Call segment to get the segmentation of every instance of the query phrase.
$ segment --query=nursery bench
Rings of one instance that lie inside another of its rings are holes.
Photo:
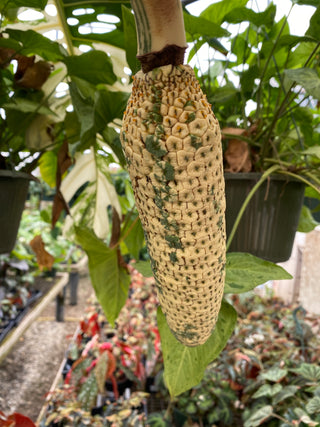
[[[57,321],[63,321],[63,305],[64,299],[65,289],[69,282],[69,273],[57,273],[58,280],[52,287],[49,291],[38,303],[23,319],[19,325],[4,339],[0,346],[0,362],[7,356],[13,347],[18,341],[35,320],[39,317],[42,312],[55,297],[57,301],[56,314]]]

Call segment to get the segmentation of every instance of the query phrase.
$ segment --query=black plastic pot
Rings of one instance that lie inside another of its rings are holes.
[[[15,323],[14,320],[11,320],[4,324],[5,325],[0,326],[0,343],[1,343],[10,331],[15,327]]]
[[[28,174],[4,170],[0,170],[0,254],[5,253],[10,253],[14,247],[22,214],[27,196],[30,179],[33,179]]]
[[[42,294],[42,292],[38,291],[34,291],[28,300],[25,306],[21,308],[18,309],[18,312],[15,318],[8,320],[8,323],[4,326],[0,327],[0,343],[3,341],[7,334],[21,322],[28,312],[29,310],[30,305],[39,299]]]
[[[275,262],[283,262],[290,258],[291,252],[303,202],[305,185],[301,181],[282,175],[271,175],[259,188],[248,205],[240,222],[229,249],[230,252],[246,252],[267,260]],[[240,209],[248,194],[261,177],[260,173],[225,173],[226,195],[226,222],[227,236],[229,236]]]
[[[117,381],[117,386],[119,394],[119,396],[123,396],[125,392],[126,389],[132,389],[133,385],[134,385],[133,381],[132,381],[127,378],[122,379]],[[109,396],[111,399],[112,401],[113,390],[113,386],[111,381],[107,380],[105,383],[105,387],[108,392],[109,392]]]
[[[72,367],[75,360],[68,357],[66,360],[62,370],[62,374],[63,380],[65,380],[67,375]]]

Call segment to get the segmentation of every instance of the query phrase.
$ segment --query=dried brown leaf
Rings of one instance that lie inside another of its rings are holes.
[[[224,137],[224,135],[227,136],[240,136],[245,134],[246,132],[246,130],[245,129],[229,127],[227,128],[223,128],[221,132],[222,132],[222,136]]]
[[[41,235],[37,235],[30,241],[30,245],[32,249],[35,253],[37,258],[37,262],[39,266],[40,271],[41,271],[46,268],[46,269],[51,270],[54,263],[54,258],[50,253],[46,251],[44,241],[43,243],[42,237]]]
[[[52,207],[52,211],[51,224],[53,229],[60,216],[63,210],[65,210],[68,214],[69,212],[69,207],[62,195],[63,194],[59,191],[55,194]]]
[[[17,71],[15,75],[15,80],[17,85],[21,87],[35,89],[40,90],[42,86],[48,78],[53,68],[52,64],[42,60],[37,62],[34,62],[35,57],[28,57],[20,55],[18,57],[18,66]]]
[[[249,147],[247,142],[239,139],[230,139],[228,143],[228,147],[225,152],[224,156],[226,163],[225,171],[230,172],[250,172],[252,169],[252,165],[250,157],[250,152]]]
[[[58,171],[61,179],[63,175],[68,169],[72,164],[72,160],[70,156],[69,155],[69,148],[67,140],[65,140],[61,146],[58,153]]]
[[[61,194],[60,188],[63,176],[68,169],[72,164],[72,160],[70,156],[69,157],[68,143],[66,139],[61,146],[58,153],[57,160],[56,185],[56,192],[53,203],[52,212],[52,220],[51,218],[52,228],[53,228],[58,220],[63,210],[66,210],[67,213],[69,213],[69,208],[67,203],[63,197],[62,192]]]
[[[14,59],[16,51],[8,48],[0,47],[0,68],[4,68],[8,67],[12,59]]]
[[[118,213],[114,207],[113,206],[112,213],[112,232],[110,241],[109,246],[110,248],[114,248],[118,243],[120,236],[121,230],[120,225],[121,227],[121,221],[119,216]]]

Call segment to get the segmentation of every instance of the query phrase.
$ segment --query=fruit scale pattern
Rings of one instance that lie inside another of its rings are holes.
[[[179,341],[188,346],[201,345],[209,338],[215,326],[223,295],[225,264],[225,200],[220,130],[219,125],[191,67],[187,65],[165,65],[144,74],[141,70],[134,77],[132,92],[124,115],[121,133],[121,141],[127,162],[137,207],[144,231],[160,304],[172,332]]]

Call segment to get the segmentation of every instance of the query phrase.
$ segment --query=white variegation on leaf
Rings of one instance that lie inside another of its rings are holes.
[[[59,63],[55,65],[55,69],[49,77],[42,87],[42,91],[46,94],[48,104],[53,114],[42,115],[36,116],[31,122],[26,132],[25,141],[26,141],[26,145],[30,150],[41,151],[46,148],[50,148],[54,142],[52,137],[50,134],[50,126],[56,123],[64,120],[66,112],[66,108],[71,102],[69,92],[63,97],[56,97],[55,89],[65,78],[67,72],[64,64]]]
[[[55,94],[55,91],[59,83],[63,81],[65,78],[67,74],[67,70],[66,65],[60,62],[61,63],[56,63],[54,64],[54,68],[46,82],[42,85],[42,90],[47,97],[49,97],[53,98]]]
[[[48,131],[52,122],[51,116],[44,115],[40,115],[35,118],[31,123],[26,131],[25,139],[26,145],[30,151],[41,151],[47,147],[50,147],[53,143],[52,137]]]
[[[68,219],[65,226],[68,230],[71,224],[79,225],[84,222],[88,226],[92,227],[95,233],[99,238],[104,239],[108,236],[110,226],[109,225],[108,207],[113,206],[121,218],[121,209],[117,194],[114,187],[109,181],[107,167],[101,167],[94,154],[91,150],[89,153],[85,153],[77,157],[75,166],[63,181],[61,187],[61,191],[66,201],[69,202],[75,194],[84,184],[89,183],[83,191],[71,211],[72,220]]]

